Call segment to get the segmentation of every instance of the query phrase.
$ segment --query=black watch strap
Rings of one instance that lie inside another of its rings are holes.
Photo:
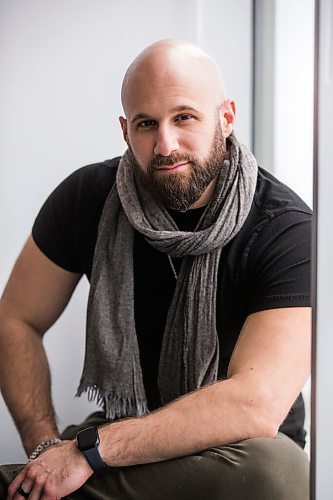
[[[100,441],[97,427],[88,427],[78,432],[76,437],[77,443],[77,448],[84,454],[86,459],[94,472],[104,469],[108,468],[107,464],[103,461],[100,455],[98,448]]]
[[[101,457],[97,447],[95,447],[88,450],[83,451],[84,454],[88,462],[91,467],[95,472],[107,468],[107,464],[103,461]]]

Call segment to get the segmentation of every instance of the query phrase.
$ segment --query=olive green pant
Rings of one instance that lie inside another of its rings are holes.
[[[80,489],[65,498],[75,500],[207,500],[309,500],[309,460],[304,451],[284,434],[280,433],[275,439],[265,438],[257,438],[209,449],[191,456],[150,464],[115,468],[93,475]],[[0,467],[0,500],[5,499],[8,486],[15,476],[21,469],[23,465],[6,465]],[[93,425],[97,426],[105,423],[102,412],[96,412],[81,424],[66,428],[61,437],[65,439],[72,439],[80,429]]]

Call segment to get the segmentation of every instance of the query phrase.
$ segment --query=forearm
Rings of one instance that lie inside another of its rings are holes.
[[[38,443],[58,435],[51,399],[50,382],[50,373],[42,341],[41,335],[28,325],[15,320],[7,321],[2,320],[0,324],[0,383],[2,394],[20,434],[24,448],[29,455]]]
[[[100,429],[101,442],[100,449],[103,458],[109,465],[120,466],[160,461],[191,454],[212,447],[260,436],[271,437],[278,431],[269,419],[262,397],[258,395],[257,402],[238,381],[231,379],[225,381],[216,383],[192,393],[180,399],[160,410],[144,417],[126,420],[108,425]]]

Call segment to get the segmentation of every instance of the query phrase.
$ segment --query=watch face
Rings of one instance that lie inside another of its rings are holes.
[[[90,449],[98,446],[99,442],[99,438],[97,430],[95,427],[90,427],[81,431],[77,434],[77,445],[78,449],[82,451],[86,451]]]

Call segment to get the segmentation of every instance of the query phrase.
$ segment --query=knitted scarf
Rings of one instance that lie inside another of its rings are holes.
[[[143,382],[134,315],[134,288],[133,249],[134,231],[139,231],[154,248],[172,257],[183,257],[173,298],[168,313],[160,355],[158,385],[162,403],[167,403],[178,397],[217,379],[219,355],[216,321],[216,300],[218,265],[222,249],[240,230],[250,210],[257,182],[257,163],[251,152],[237,141],[233,133],[227,140],[228,154],[222,165],[213,196],[202,215],[194,232],[180,232],[167,209],[156,201],[153,196],[136,181],[129,151],[123,155],[117,171],[116,182],[106,200],[100,223],[94,257],[87,313],[87,328],[85,362],[77,396],[87,391],[89,400],[94,399],[105,408],[107,418],[112,419],[142,415],[148,412],[146,397]]]

